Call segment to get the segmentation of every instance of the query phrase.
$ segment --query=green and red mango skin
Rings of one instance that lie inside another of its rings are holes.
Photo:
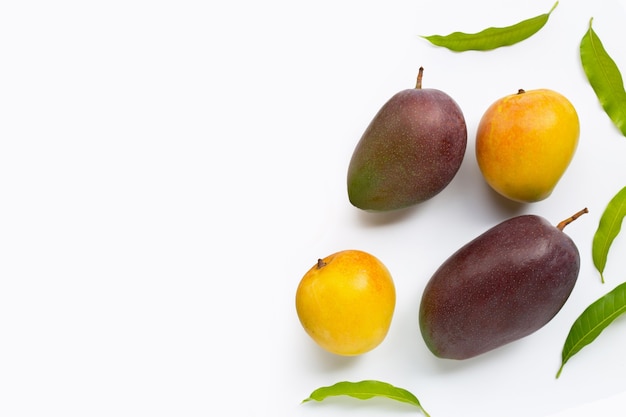
[[[348,170],[348,193],[350,202],[355,206],[366,211],[388,211],[407,207],[428,200],[443,190],[451,181],[459,169],[465,154],[467,142],[467,128],[461,109],[451,97],[440,90],[414,88],[401,91],[388,100],[375,116],[363,134],[353,153]]]
[[[422,297],[419,314],[420,330],[428,348],[438,357],[452,359],[467,359],[487,352],[531,334],[545,325],[559,312],[574,288],[580,268],[580,257],[576,245],[566,234],[540,216],[522,215],[500,223],[461,248],[442,264],[427,284]]]

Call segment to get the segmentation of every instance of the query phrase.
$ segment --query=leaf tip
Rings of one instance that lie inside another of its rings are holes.
[[[555,9],[558,6],[559,2],[558,0],[557,0],[553,6],[548,13],[549,14],[551,14]]]
[[[433,45],[434,45],[438,46],[435,40],[441,35],[417,35],[421,38],[429,42]]]
[[[559,379],[560,376],[564,366],[564,362],[559,368],[557,373],[555,379]]]

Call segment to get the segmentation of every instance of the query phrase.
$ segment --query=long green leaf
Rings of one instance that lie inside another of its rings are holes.
[[[626,136],[626,94],[621,74],[617,65],[605,49],[600,39],[592,27],[593,17],[590,21],[588,30],[583,37],[580,44],[580,55],[583,68],[588,80],[600,102],[604,110],[617,128]]]
[[[592,257],[594,265],[600,273],[602,282],[604,283],[604,271],[607,261],[609,250],[614,240],[620,231],[623,220],[626,215],[626,187],[624,187],[611,199],[601,217],[596,231],[593,238],[592,249]]]
[[[572,326],[565,342],[562,353],[562,362],[556,376],[558,379],[566,362],[584,347],[594,341],[606,327],[610,325],[615,319],[626,311],[626,283],[622,283],[604,296],[597,300],[588,307],[583,312],[576,320]]]
[[[509,46],[522,41],[528,38],[536,33],[545,26],[551,13],[558,6],[558,0],[549,12],[519,22],[513,25],[504,27],[491,27],[483,30],[477,33],[470,34],[462,32],[455,32],[448,35],[439,35],[421,36],[437,46],[444,47],[457,52],[472,50],[486,51],[505,46]]]
[[[348,382],[350,381],[339,382],[333,385],[319,388],[312,392],[303,402],[312,401],[310,400],[321,401],[332,396],[348,396],[359,399],[364,400],[376,397],[385,397],[393,400],[410,404],[418,407],[425,416],[430,417],[428,413],[424,410],[416,396],[405,389],[396,387],[388,383],[374,380],[365,380],[358,382]]]

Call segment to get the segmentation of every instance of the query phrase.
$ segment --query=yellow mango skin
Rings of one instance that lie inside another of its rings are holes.
[[[580,131],[580,124],[576,110],[569,100],[559,93],[548,89],[538,89],[520,92],[499,99],[488,108],[479,122],[476,139],[476,156],[479,167],[486,181],[495,191],[512,200],[525,203],[541,201],[549,197],[569,165],[577,148]]]
[[[395,309],[396,295],[394,283],[388,270],[383,263],[371,254],[356,250],[344,250],[323,258],[302,277],[296,292],[296,309],[301,324],[310,337],[322,348],[337,355],[352,356],[363,354],[377,347],[387,335]]]

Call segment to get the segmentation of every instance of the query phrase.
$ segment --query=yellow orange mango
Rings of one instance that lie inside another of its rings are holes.
[[[520,202],[536,202],[549,197],[569,165],[577,148],[580,131],[579,119],[576,110],[569,100],[560,93],[547,89],[528,90],[520,90],[515,94],[508,95],[497,100],[484,113],[477,128],[476,145],[476,158],[484,179],[495,191],[512,200]]]

